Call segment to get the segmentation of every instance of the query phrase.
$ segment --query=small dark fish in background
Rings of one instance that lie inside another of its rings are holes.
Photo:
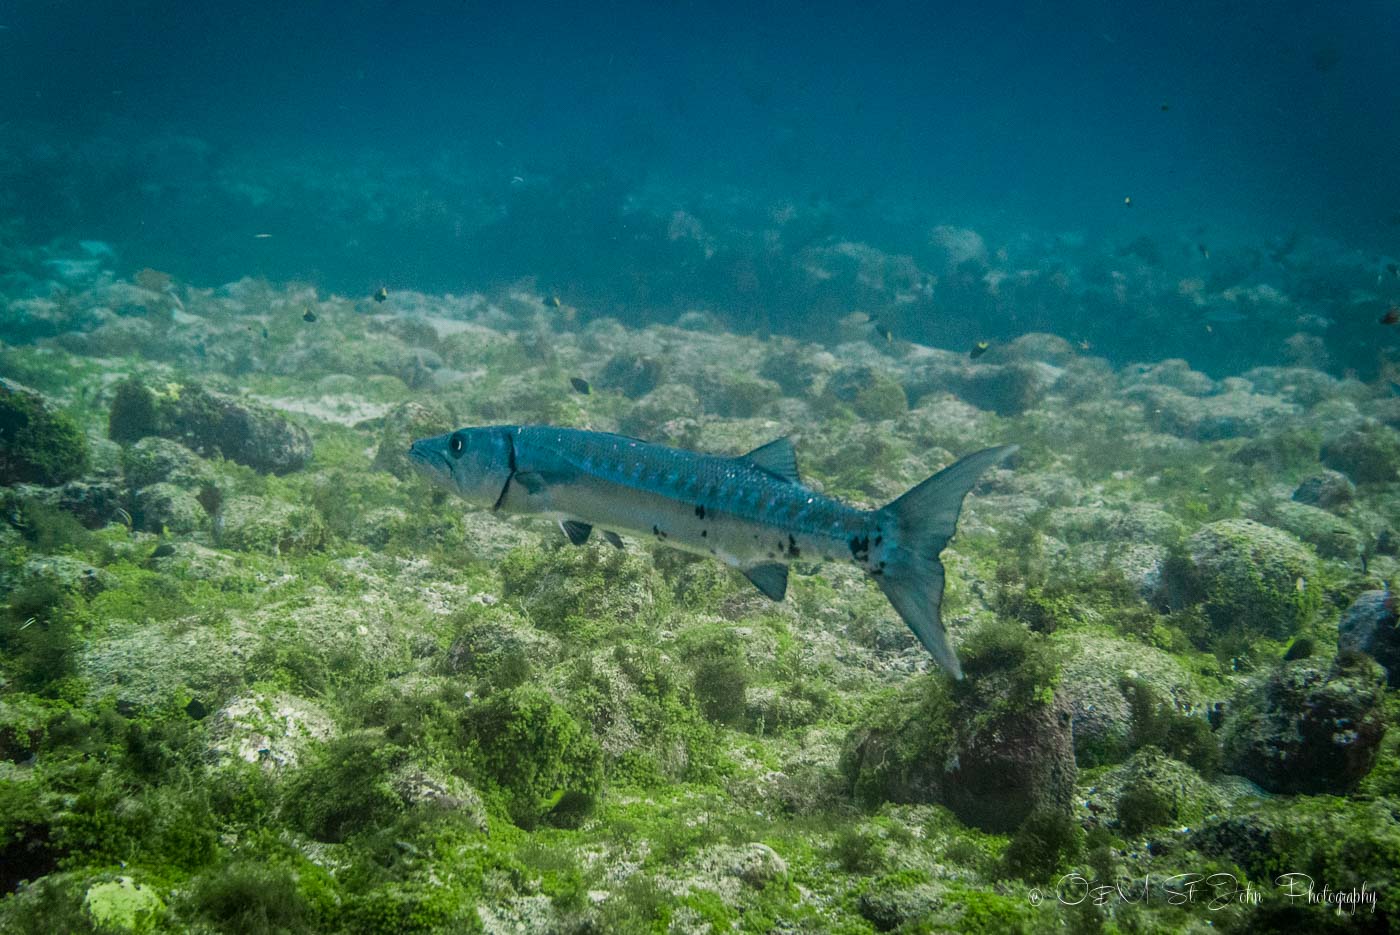
[[[1208,247],[1204,243],[1196,245],[1201,256],[1205,259],[1210,260],[1210,252]]]
[[[985,341],[978,341],[972,348],[969,353],[970,359],[975,360],[984,355],[990,349],[990,342]]]
[[[1283,657],[1285,661],[1292,661],[1310,658],[1313,654],[1315,646],[1313,641],[1307,637],[1297,637],[1289,647]]]
[[[556,295],[552,295],[550,298],[550,304],[556,309],[560,308],[562,304],[560,298]]]
[[[380,286],[372,295],[373,300],[378,303],[384,303],[389,297],[387,289],[385,286]]]
[[[1386,268],[1393,278],[1400,278],[1400,264],[1393,262],[1387,264]]]
[[[1160,104],[1160,112],[1167,112],[1171,109],[1169,103],[1164,102]]]
[[[1383,325],[1395,325],[1400,322],[1400,305],[1393,305],[1380,317],[1379,322]]]
[[[892,343],[893,339],[893,332],[885,325],[877,320],[873,322],[875,333],[888,343]]]
[[[314,323],[317,319],[317,315],[307,306],[302,317],[303,322]]]
[[[264,339],[268,339],[270,336],[269,330],[265,327],[261,329],[261,337]]]
[[[574,390],[583,395],[590,395],[591,389],[589,382],[581,377],[570,377],[570,384]]]

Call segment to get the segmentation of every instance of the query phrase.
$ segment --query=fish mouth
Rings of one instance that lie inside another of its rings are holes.
[[[444,452],[434,451],[424,445],[422,441],[415,441],[410,446],[407,452],[407,456],[417,470],[429,476],[435,476],[440,472],[451,473],[451,464]]]

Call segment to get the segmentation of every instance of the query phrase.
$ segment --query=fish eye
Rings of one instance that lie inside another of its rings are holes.
[[[449,441],[449,449],[454,456],[460,457],[464,451],[465,445],[462,435],[458,434],[454,434]]]

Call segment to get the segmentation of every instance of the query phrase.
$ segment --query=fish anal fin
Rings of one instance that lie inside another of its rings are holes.
[[[786,437],[781,437],[756,448],[741,457],[782,479],[794,483],[801,483],[794,449],[790,439]]]
[[[573,520],[563,520],[558,524],[572,544],[577,546],[586,543],[590,536],[593,527],[589,524]]]
[[[775,601],[782,601],[785,596],[788,580],[788,567],[780,563],[766,563],[742,569],[744,574],[757,589],[767,597]]]

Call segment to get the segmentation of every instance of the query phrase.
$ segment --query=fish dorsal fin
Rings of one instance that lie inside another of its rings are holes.
[[[577,546],[583,544],[589,539],[592,529],[590,524],[572,520],[562,520],[559,525],[572,544]]]
[[[744,574],[758,589],[762,594],[775,601],[783,601],[786,592],[788,577],[788,569],[786,565],[779,563],[769,563],[749,567],[743,570]]]
[[[784,480],[794,483],[801,483],[794,449],[789,438],[781,437],[754,449],[741,457]]]

